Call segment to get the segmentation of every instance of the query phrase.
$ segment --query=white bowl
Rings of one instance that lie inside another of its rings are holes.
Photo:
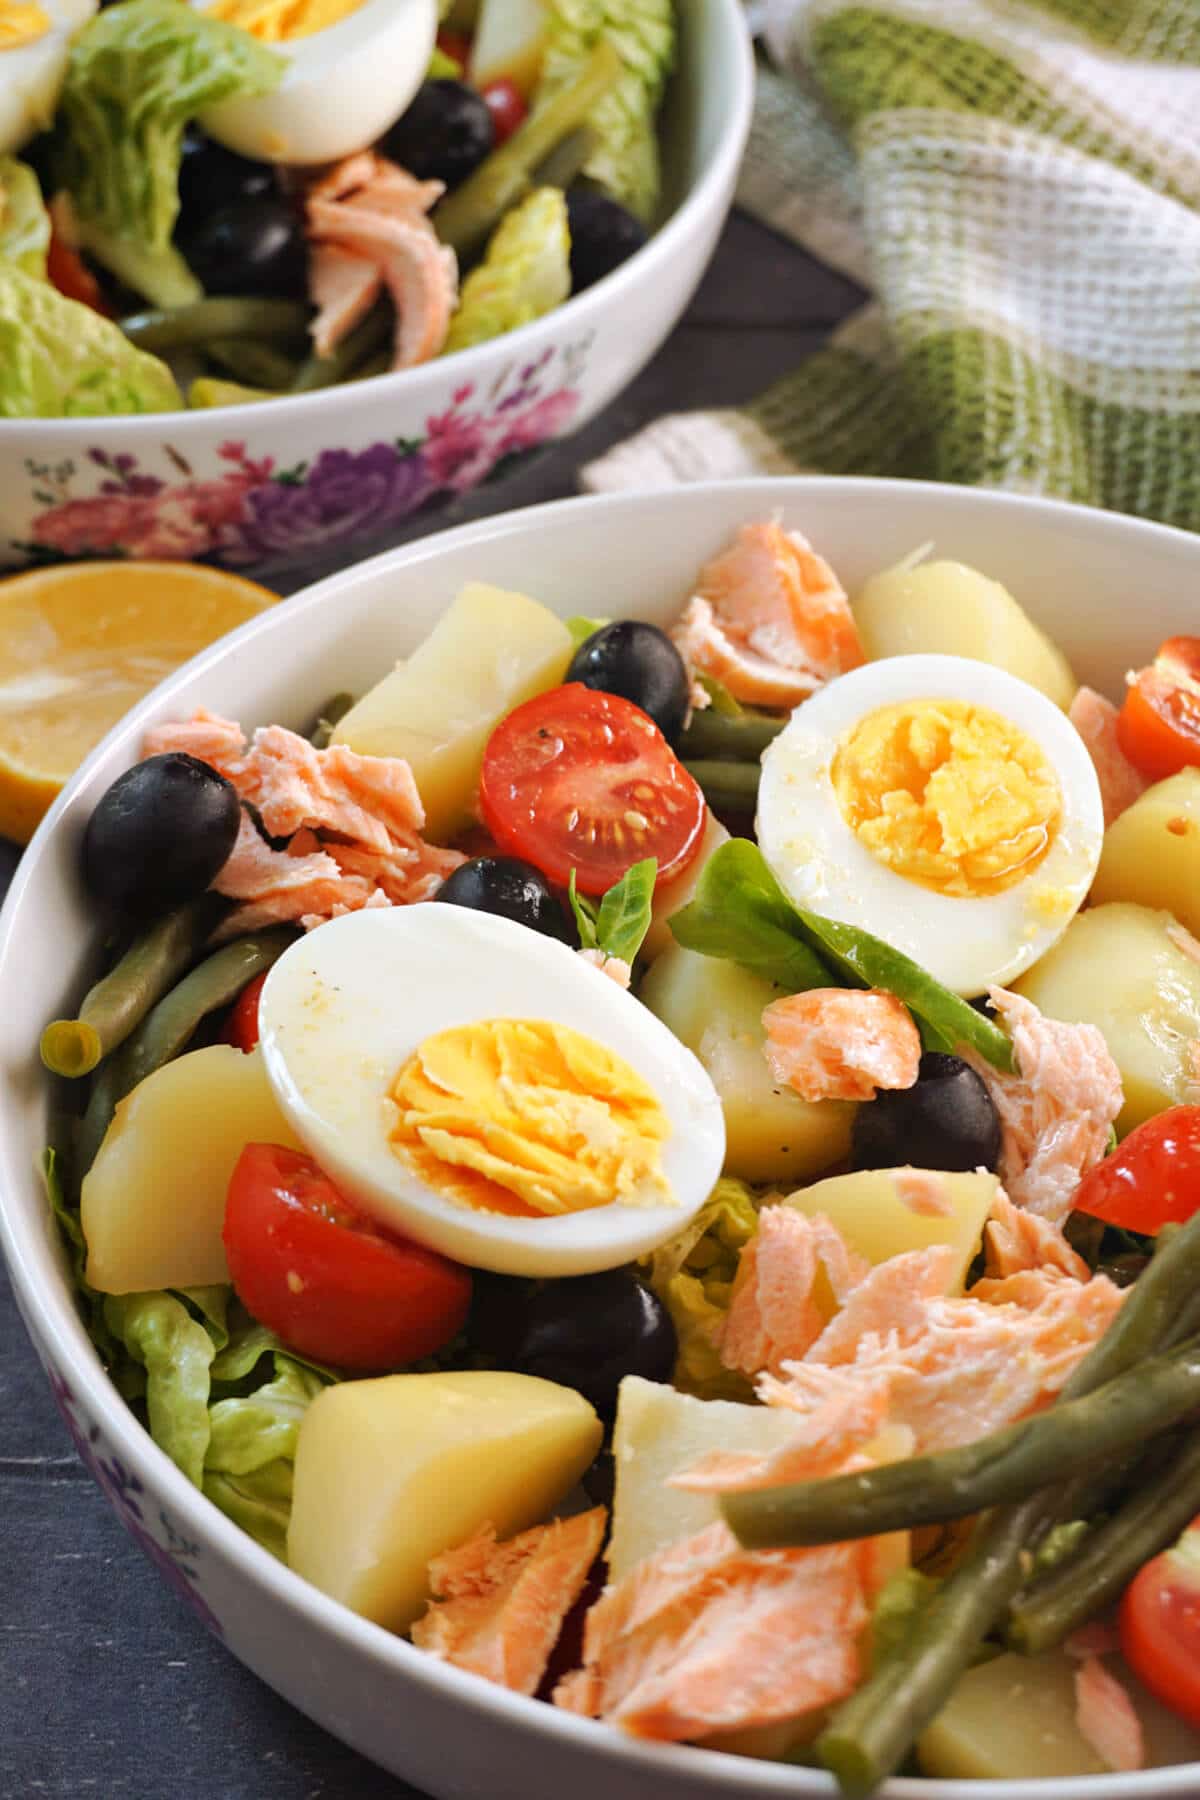
[[[22,860],[0,920],[0,1057],[7,1082],[0,1098],[0,1229],[19,1304],[79,1451],[126,1526],[232,1652],[312,1718],[368,1756],[441,1800],[612,1800],[697,1800],[698,1795],[829,1796],[833,1783],[818,1773],[682,1748],[644,1744],[446,1667],[337,1605],[281,1566],[204,1499],[147,1436],[108,1381],[76,1315],[64,1259],[35,1170],[46,1136],[51,1089],[36,1055],[41,1027],[78,997],[94,931],[76,874],[82,828],[99,795],[134,758],[146,727],[203,705],[251,724],[275,720],[301,726],[333,690],[360,691],[416,645],[463,582],[474,577],[529,591],[564,615],[633,613],[664,622],[682,605],[697,567],[744,522],[775,513],[810,536],[851,588],[925,541],[1005,582],[1068,654],[1080,678],[1110,691],[1167,636],[1192,626],[1200,569],[1200,539],[1168,529],[1052,502],[920,484],[835,478],[737,483],[558,503],[467,527],[353,568],[261,615],[164,682],[103,742],[57,801]],[[895,1780],[886,1793],[936,1800],[1130,1800],[1200,1792],[1200,1764],[1168,1770],[1040,1783]]]
[[[608,404],[647,363],[682,314],[703,274],[728,210],[750,119],[754,83],[750,42],[739,0],[679,0],[680,48],[661,123],[666,217],[647,245],[618,270],[548,316],[490,343],[402,372],[304,395],[237,407],[96,419],[0,420],[0,566],[99,555],[208,561],[254,575],[312,562],[343,549],[360,556],[370,541],[418,512],[432,513],[538,448],[577,429]]]

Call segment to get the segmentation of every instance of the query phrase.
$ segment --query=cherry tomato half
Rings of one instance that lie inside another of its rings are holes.
[[[79,254],[64,240],[57,230],[52,230],[47,255],[47,278],[54,287],[67,298],[83,303],[106,317],[114,316],[104,297],[98,282]]]
[[[1153,1236],[1167,1223],[1187,1221],[1200,1206],[1200,1106],[1179,1105],[1156,1115],[1133,1130],[1119,1146],[1084,1176],[1072,1200],[1073,1208],[1109,1224]]]
[[[1200,637],[1174,637],[1163,642],[1151,666],[1138,671],[1129,687],[1117,721],[1118,742],[1125,755],[1141,772],[1156,781],[1189,766],[1200,765]]]
[[[259,1001],[266,978],[266,971],[250,980],[242,991],[231,1010],[219,1040],[248,1053],[256,1047],[259,1041]]]
[[[660,881],[668,882],[683,871],[699,852],[706,824],[705,797],[646,713],[621,697],[573,683],[540,694],[513,710],[494,730],[484,751],[480,794],[482,817],[500,849],[535,864],[550,881],[565,886],[574,867],[579,890],[590,895],[602,895],[635,861],[656,856]]]
[[[1125,1592],[1119,1610],[1119,1629],[1122,1653],[1135,1674],[1152,1693],[1196,1727],[1200,1728],[1200,1516],[1196,1517],[1175,1545],[1144,1565]]]
[[[434,1353],[452,1338],[465,1322],[473,1289],[469,1271],[425,1247],[380,1232],[348,1203],[310,1157],[280,1146],[254,1143],[245,1147],[232,1175],[227,1197],[223,1237],[232,1284],[249,1313],[299,1353],[352,1370],[390,1370]]]
[[[527,116],[528,106],[520,91],[512,81],[506,78],[500,78],[481,89],[482,96],[492,115],[495,145],[499,145],[511,137]]]

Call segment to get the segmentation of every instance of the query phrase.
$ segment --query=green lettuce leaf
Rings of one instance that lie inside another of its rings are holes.
[[[598,906],[577,891],[575,868],[569,873],[568,896],[576,922],[582,949],[600,949],[606,956],[620,959],[632,965],[649,930],[657,869],[657,858],[650,857],[631,865],[622,878],[606,891]]]
[[[43,202],[39,182],[33,170],[14,156],[0,156],[0,257],[15,263],[28,275],[36,279],[45,279],[51,230],[49,215]]]
[[[451,321],[443,355],[498,337],[551,311],[569,297],[571,281],[569,263],[570,244],[565,197],[559,188],[537,188],[506,214],[489,241],[483,261],[464,279],[459,306]]]
[[[575,615],[565,621],[566,628],[571,636],[574,647],[578,649],[591,636],[610,622],[608,619],[592,618],[581,615]]]
[[[171,241],[178,211],[178,185],[183,127],[203,110],[232,97],[265,94],[275,89],[286,67],[283,59],[248,33],[174,0],[121,0],[98,13],[74,38],[60,102],[55,164],[57,177],[73,196],[82,245],[124,283],[160,307],[180,306],[202,297],[202,289]]]
[[[904,1001],[917,1021],[925,1048],[952,1052],[965,1043],[1001,1070],[1014,1068],[1010,1037],[990,1019],[944,987],[910,958],[871,934],[794,906],[774,877],[757,845],[746,839],[730,839],[709,857],[692,901],[669,919],[671,931],[681,945],[704,954],[733,960],[795,992],[818,986],[842,985],[885,989]]]
[[[583,170],[584,176],[648,224],[657,208],[661,182],[656,120],[664,88],[675,58],[676,28],[673,0],[549,0],[550,14],[542,72],[532,103],[535,111],[576,78],[600,37],[608,37],[620,54],[624,68],[615,86],[597,102],[587,122],[596,142]]]
[[[204,1494],[238,1525],[281,1561],[287,1563],[286,1545],[293,1490],[293,1462],[282,1458],[236,1477],[206,1470],[203,1481]]]
[[[210,1432],[208,1407],[211,1365],[215,1352],[212,1336],[181,1299],[165,1291],[107,1296],[104,1307],[105,1320],[111,1332],[146,1371],[146,1408],[151,1436],[195,1485],[200,1487]]]
[[[678,1350],[674,1381],[682,1390],[705,1399],[752,1400],[752,1387],[745,1377],[723,1366],[715,1342],[728,1310],[741,1251],[757,1231],[760,1199],[747,1184],[724,1177],[687,1227],[647,1258],[650,1286],[670,1314],[677,1334]]]
[[[66,298],[48,283],[27,274],[14,263],[0,259],[0,418],[92,417],[170,411],[182,404],[174,379],[164,363],[133,346],[116,325],[87,306]]]

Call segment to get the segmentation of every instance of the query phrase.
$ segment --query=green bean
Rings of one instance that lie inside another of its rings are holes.
[[[1055,1496],[1043,1490],[1014,1506],[999,1509],[981,1522],[962,1561],[919,1613],[906,1640],[881,1657],[865,1683],[837,1709],[816,1746],[821,1762],[835,1774],[846,1796],[865,1795],[899,1766],[915,1739],[944,1705],[983,1639],[1003,1615],[1026,1580],[1031,1553],[1060,1512]],[[1163,1345],[1174,1316],[1195,1295],[1200,1264],[1200,1212],[1177,1232],[1160,1235],[1154,1258],[1106,1332],[1069,1377],[1060,1404],[1087,1396]]]
[[[609,39],[600,40],[575,80],[530,114],[514,134],[486,157],[479,167],[434,210],[431,218],[440,240],[465,258],[476,252],[530,184],[530,178],[564,139],[586,124],[595,104],[619,80],[623,67],[622,57]]]
[[[355,704],[353,695],[346,692],[340,692],[333,695],[327,700],[322,708],[315,725],[308,735],[314,747],[320,750],[328,747],[337,724]]]
[[[128,1038],[153,1006],[177,982],[228,907],[217,895],[207,894],[166,914],[138,936],[113,969],[86,993],[77,1018],[52,1021],[43,1031],[40,1048],[44,1065],[54,1073],[75,1079],[88,1073]]]
[[[296,393],[315,391],[348,380],[358,368],[383,347],[391,335],[394,327],[394,310],[390,301],[380,300],[365,317],[342,341],[329,356],[310,355],[301,366],[291,384],[291,392]]]
[[[736,812],[752,812],[756,804],[760,772],[757,764],[715,760],[684,760],[684,766],[700,786],[711,806],[719,811]]]
[[[119,1103],[141,1080],[183,1052],[206,1015],[233,1002],[251,978],[269,968],[294,938],[292,931],[277,928],[230,942],[209,956],[163,997],[117,1054],[100,1065],[80,1128],[76,1149],[80,1179],[89,1170]]]
[[[1078,1626],[1116,1601],[1140,1567],[1174,1542],[1200,1510],[1200,1435],[1190,1433],[1175,1457],[1157,1479],[1142,1486],[1119,1509],[1087,1535],[1074,1552],[1018,1596],[1010,1609],[1008,1638],[1014,1649],[1030,1655],[1058,1645]]]
[[[205,346],[208,357],[240,383],[251,387],[283,392],[289,388],[298,370],[297,361],[266,343],[248,338],[231,338],[211,341]]]
[[[1200,1337],[1176,1349],[1143,1361],[1085,1397],[1064,1403],[954,1449],[902,1460],[859,1473],[727,1495],[721,1502],[726,1521],[749,1549],[837,1542],[961,1518],[1018,1501],[1034,1491],[1105,1463],[1172,1426],[1200,1403]]]
[[[140,348],[158,354],[189,348],[206,349],[212,342],[238,338],[256,338],[300,342],[305,338],[310,310],[303,302],[274,298],[246,296],[213,296],[170,311],[152,309],[119,321],[126,336]]]
[[[679,741],[678,752],[683,757],[732,759],[741,762],[756,762],[788,722],[787,716],[776,718],[754,712],[745,712],[737,717],[727,716],[711,707],[693,714]]]

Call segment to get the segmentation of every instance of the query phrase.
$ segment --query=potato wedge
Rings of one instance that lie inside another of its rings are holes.
[[[1194,935],[1200,936],[1200,769],[1189,768],[1151,787],[1107,828],[1091,896],[1094,904],[1113,901],[1131,902],[1168,911]]]

